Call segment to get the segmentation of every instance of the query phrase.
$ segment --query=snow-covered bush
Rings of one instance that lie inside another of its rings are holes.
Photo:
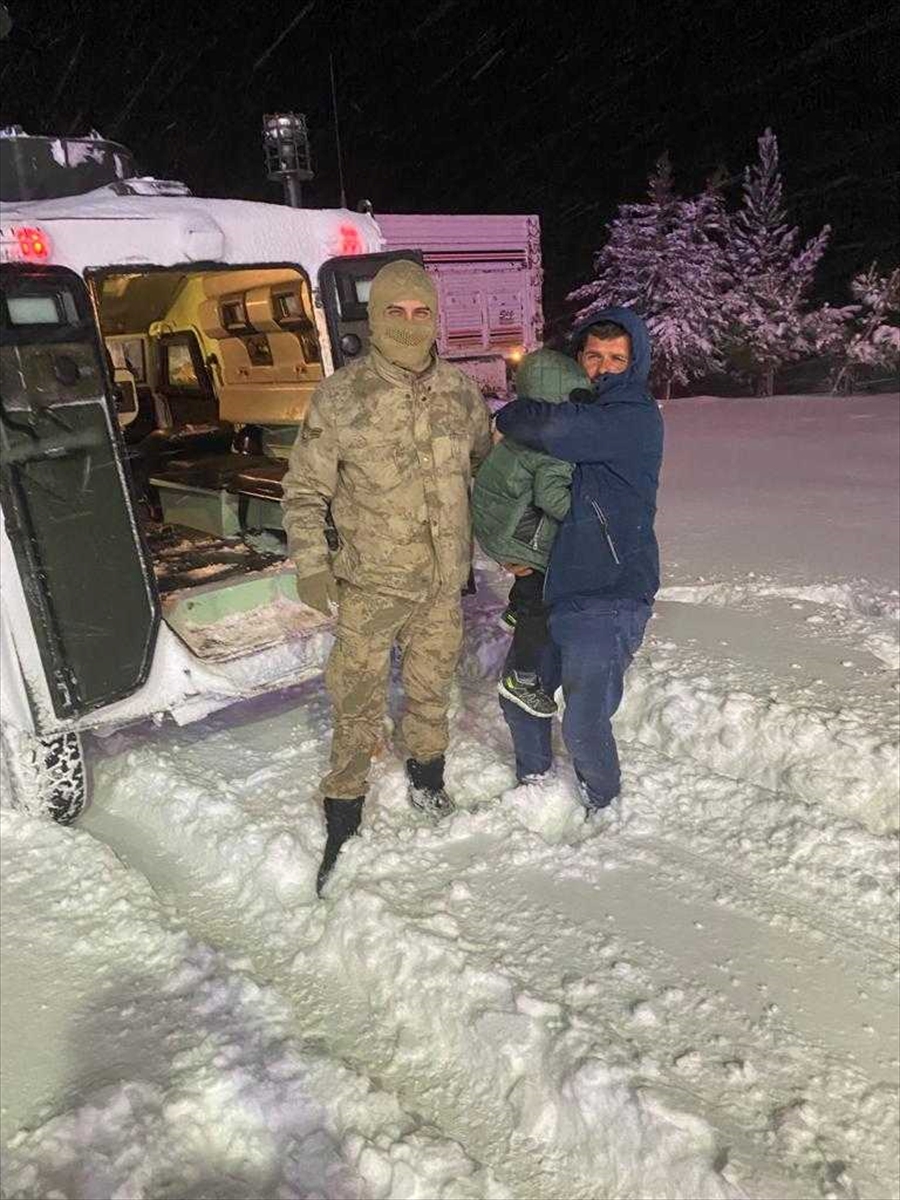
[[[879,273],[875,263],[855,277],[850,286],[855,303],[839,311],[841,319],[834,341],[835,365],[833,376],[833,390],[837,392],[852,391],[861,367],[880,368],[895,375],[900,371],[900,267],[885,275]]]

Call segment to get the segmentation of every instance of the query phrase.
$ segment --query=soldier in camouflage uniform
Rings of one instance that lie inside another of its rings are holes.
[[[412,804],[439,818],[454,810],[443,781],[450,689],[462,642],[461,590],[468,578],[471,554],[470,487],[472,472],[491,450],[488,410],[477,387],[466,375],[434,354],[438,298],[428,274],[414,262],[395,261],[382,268],[373,281],[368,305],[372,348],[366,356],[334,373],[317,388],[291,454],[284,485],[284,521],[300,599],[318,612],[337,614],[336,638],[325,676],[333,708],[333,735],[330,770],[322,782],[328,839],[317,885],[320,891],[344,841],[358,830],[371,759],[383,727],[392,644],[401,647],[405,708],[400,727]],[[334,554],[328,551],[325,534],[329,506],[340,544]]]

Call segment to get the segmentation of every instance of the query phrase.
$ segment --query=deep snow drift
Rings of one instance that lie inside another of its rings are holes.
[[[328,708],[318,679],[184,728],[126,730],[92,746],[97,800],[74,831],[3,812],[2,1195],[29,1197],[893,1197],[898,1196],[897,739],[897,397],[675,401],[666,408],[667,450],[660,524],[666,583],[619,720],[626,782],[617,814],[594,825],[581,822],[565,768],[544,788],[515,789],[493,683],[508,638],[495,621],[508,581],[483,563],[478,596],[468,600],[467,646],[456,702],[449,776],[462,811],[435,827],[407,808],[399,760],[387,750],[377,764],[362,837],[346,849],[321,904],[311,889],[324,833],[313,787],[327,757]]]

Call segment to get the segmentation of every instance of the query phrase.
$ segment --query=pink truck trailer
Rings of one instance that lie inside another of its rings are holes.
[[[540,224],[536,215],[374,214],[385,241],[385,250],[420,249],[425,266],[437,282],[440,304],[439,350],[442,356],[454,361],[476,379],[486,396],[505,397],[508,393],[510,371],[524,354],[541,345],[543,329]]]

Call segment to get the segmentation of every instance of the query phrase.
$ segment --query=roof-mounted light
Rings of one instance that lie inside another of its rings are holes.
[[[268,179],[282,182],[285,194],[285,202],[292,207],[301,207],[301,183],[313,179],[308,132],[305,115],[296,113],[265,114],[263,121],[263,141]]]

